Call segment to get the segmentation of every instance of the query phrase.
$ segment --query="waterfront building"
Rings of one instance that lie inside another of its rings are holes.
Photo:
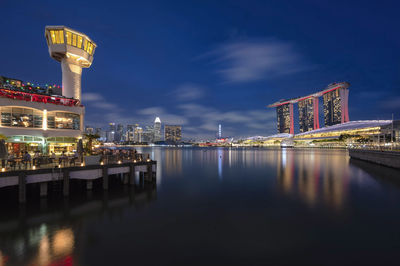
[[[161,141],[162,137],[161,130],[161,121],[159,117],[156,117],[155,121],[154,122],[154,142]]]
[[[118,124],[116,127],[115,136],[114,141],[118,142],[122,142],[125,141],[124,132],[124,126],[122,124]]]
[[[165,125],[164,128],[164,140],[167,142],[171,142],[176,143],[181,141],[182,139],[182,127],[178,125]]]
[[[277,124],[278,132],[281,133],[286,133],[293,134],[294,130],[294,128],[293,123],[294,125],[293,116],[293,104],[291,103],[287,103],[289,104],[284,104],[276,107],[277,117]]]
[[[349,121],[348,108],[348,98],[349,92],[347,88],[339,88],[334,90],[333,90],[323,94],[324,119],[325,126],[331,126],[337,124],[344,123]]]
[[[300,132],[304,132],[312,130],[317,129],[319,128],[319,124],[318,107],[319,106],[317,97],[312,97],[300,101],[298,102],[299,118],[299,124]]]
[[[339,83],[333,83],[328,85],[326,89],[303,97],[300,97],[287,100],[281,100],[275,103],[268,105],[268,107],[275,107],[277,115],[277,123],[278,133],[285,133],[294,134],[294,127],[293,104],[298,103],[299,113],[299,123],[301,132],[305,132],[311,130],[319,129],[319,97],[323,96],[324,108],[324,116],[325,126],[334,125],[340,123],[345,123],[349,121],[348,106],[348,97],[349,93],[348,89],[350,85],[348,82],[341,82]]]
[[[154,127],[152,126],[145,126],[145,128],[143,132],[142,133],[142,142],[151,143],[155,142],[154,141]]]
[[[143,141],[142,139],[143,129],[141,126],[140,128],[138,124],[136,124],[134,130],[134,141],[137,143],[142,143]]]
[[[10,79],[2,77],[0,81],[0,110],[1,116],[0,133],[7,137],[8,150],[18,155],[25,151],[31,152],[39,150],[45,153],[52,152],[61,153],[62,151],[71,152],[76,148],[77,139],[82,138],[84,117],[84,107],[81,103],[81,74],[78,70],[84,67],[90,67],[93,57],[95,44],[85,35],[62,26],[58,27],[46,26],[45,34],[49,50],[50,56],[62,64],[63,78],[63,85],[62,89],[58,86],[35,86],[29,82],[24,82],[19,79]],[[76,45],[81,41],[87,45],[90,40],[90,51],[84,49],[82,44]],[[68,36],[73,33],[75,37]],[[74,38],[74,43],[69,41]]]
[[[338,141],[344,141],[348,140],[352,143],[369,144],[376,144],[394,142],[399,142],[400,128],[400,121],[394,121],[392,124],[392,120],[363,120],[359,121],[352,121],[322,128],[298,134],[293,137],[298,142],[320,144],[332,144]]]

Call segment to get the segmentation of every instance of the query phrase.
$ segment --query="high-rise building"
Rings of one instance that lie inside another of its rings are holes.
[[[154,122],[154,142],[161,141],[162,136],[161,133],[161,121],[159,117],[156,117],[155,121]]]
[[[300,132],[304,132],[312,130],[317,129],[319,128],[318,103],[318,97],[310,97],[305,99],[298,102],[299,116],[299,120]]]
[[[336,89],[323,94],[324,119],[325,126],[329,126],[337,124],[344,123],[349,121],[348,108],[348,96],[349,92],[347,87],[340,87]]]
[[[181,141],[182,137],[182,132],[181,134],[182,127],[177,125],[165,125],[164,128],[164,140],[167,142],[171,142],[176,143]]]
[[[336,125],[334,124],[344,123],[349,121],[348,108],[348,97],[349,93],[348,89],[350,85],[348,82],[342,82],[336,83],[336,82],[328,85],[326,89],[303,97],[294,98],[286,100],[281,100],[275,103],[268,105],[268,107],[276,107],[278,130],[279,133],[287,133],[294,134],[294,127],[293,104],[298,103],[300,131],[305,132],[311,130],[319,129],[319,97],[323,97],[324,116],[325,126]]]
[[[281,133],[287,133],[294,134],[294,128],[293,123],[294,125],[293,116],[293,104],[291,103],[286,103],[288,104],[283,104],[276,107],[277,117],[277,122],[278,132]]]
[[[142,139],[143,129],[141,126],[140,128],[138,124],[135,125],[134,134],[134,141],[137,143],[142,143],[143,141]]]
[[[115,135],[115,141],[117,142],[121,142],[125,141],[124,134],[124,126],[122,124],[118,124],[116,128]]]

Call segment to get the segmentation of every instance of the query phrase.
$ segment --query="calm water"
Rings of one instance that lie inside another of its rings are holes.
[[[50,198],[39,200],[37,190],[31,189],[29,202],[25,208],[17,207],[15,191],[5,191],[1,197],[0,240],[0,265],[227,265],[285,265],[289,264],[322,265],[395,265],[400,263],[400,175],[398,171],[362,162],[351,161],[344,150],[300,150],[168,148],[151,148],[142,150],[150,153],[159,162],[157,172],[157,185],[142,188],[125,186],[117,179],[111,182],[109,193],[103,193],[100,184],[95,185],[94,192],[87,192],[82,184],[74,184],[75,193],[68,201],[62,198],[57,187],[50,188]]]

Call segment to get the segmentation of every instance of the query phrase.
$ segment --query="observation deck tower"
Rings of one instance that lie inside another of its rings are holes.
[[[66,97],[81,100],[81,84],[82,68],[89,68],[92,63],[95,50],[97,46],[88,36],[84,34],[64,26],[46,26],[45,31],[45,35],[47,42],[50,56],[57,61],[61,62],[62,74],[62,94]]]

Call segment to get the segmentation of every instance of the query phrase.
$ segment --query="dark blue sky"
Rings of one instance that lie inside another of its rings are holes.
[[[276,132],[275,110],[265,109],[266,105],[283,98],[290,98],[311,93],[335,81],[346,81],[351,82],[349,108],[350,120],[371,119],[390,119],[392,112],[398,120],[400,116],[400,28],[399,4],[394,1],[295,1],[22,1],[1,1],[0,75],[18,78],[27,81],[61,84],[61,66],[49,57],[44,36],[44,26],[49,25],[65,25],[85,33],[98,44],[92,68],[83,70],[82,83],[87,125],[102,126],[109,122],[150,124],[158,115],[164,124],[183,124],[183,132],[186,137],[215,136],[219,122],[223,125],[223,134],[233,136],[268,135]]]

